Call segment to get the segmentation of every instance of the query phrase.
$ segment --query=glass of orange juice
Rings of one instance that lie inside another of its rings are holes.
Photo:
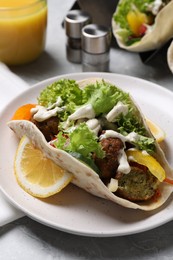
[[[0,61],[5,63],[8,65],[20,65],[32,62],[41,54],[44,49],[45,45],[46,34],[47,20],[47,0],[0,0]]]

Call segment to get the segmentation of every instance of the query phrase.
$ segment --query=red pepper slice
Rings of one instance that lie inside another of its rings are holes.
[[[165,182],[169,184],[172,184],[173,186],[173,180],[168,178],[165,178],[164,181]]]
[[[145,35],[147,29],[146,25],[142,24],[139,29],[139,35],[141,36]]]

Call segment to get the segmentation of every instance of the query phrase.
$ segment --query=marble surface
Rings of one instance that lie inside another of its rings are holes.
[[[173,259],[173,222],[168,223],[152,230],[137,234],[122,237],[100,238],[93,238],[74,235],[65,233],[45,226],[27,217],[24,217],[15,221],[0,228],[0,260],[41,259],[127,259],[158,259],[164,260]],[[10,69],[24,80],[31,86],[38,82],[53,76],[69,73],[82,72],[82,68],[80,64],[69,63],[66,58],[66,50],[65,46],[66,38],[62,24],[64,17],[75,1],[69,0],[64,1],[58,0],[48,0],[48,6],[49,12],[46,49],[42,56],[36,61],[31,64],[20,67],[11,67]],[[163,49],[146,64],[143,63],[139,55],[121,50],[115,46],[111,48],[110,59],[110,72],[130,75],[149,80],[171,90],[173,89],[173,76],[168,68],[166,60],[166,54]]]

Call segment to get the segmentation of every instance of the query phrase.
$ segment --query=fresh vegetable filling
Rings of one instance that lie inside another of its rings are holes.
[[[120,29],[118,33],[122,39],[125,45],[129,46],[141,40],[142,37],[147,33],[149,33],[153,25],[154,25],[155,19],[160,10],[170,1],[166,0],[124,0],[119,3],[115,14],[113,18],[118,25],[119,25]]]
[[[155,153],[155,139],[149,135],[139,111],[132,101],[128,93],[121,90],[117,87],[103,80],[93,84],[89,84],[81,89],[75,80],[62,79],[50,85],[43,90],[38,98],[38,105],[32,107],[30,111],[31,115],[30,119],[40,130],[51,145],[68,153],[72,156],[86,164],[96,172],[111,191],[127,199],[134,201],[140,201],[147,200],[154,196],[158,189],[159,183],[165,179],[165,172],[161,166],[154,157]]]

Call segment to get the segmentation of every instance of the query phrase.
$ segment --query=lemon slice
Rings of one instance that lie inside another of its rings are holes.
[[[29,137],[24,136],[21,140],[18,147],[15,158],[14,166],[15,174],[17,181],[22,188],[27,192],[32,195],[36,197],[45,198],[55,194],[61,191],[65,187],[69,184],[72,179],[72,174],[66,171],[57,165],[51,160],[44,156],[43,152],[33,146],[28,138]]]
[[[158,143],[163,141],[165,138],[165,133],[158,125],[154,123],[150,120],[146,118],[146,122],[151,132],[155,138]]]

